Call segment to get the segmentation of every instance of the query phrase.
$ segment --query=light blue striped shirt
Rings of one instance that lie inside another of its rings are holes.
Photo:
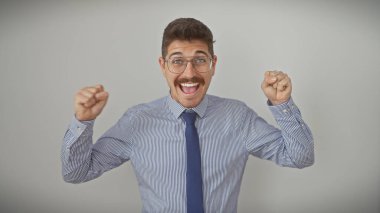
[[[142,212],[186,212],[186,165],[185,124],[180,115],[186,109],[168,96],[146,104],[141,104],[131,108],[121,117],[119,121],[99,138],[95,144],[92,143],[94,121],[80,122],[74,118],[65,134],[61,155],[63,168],[62,169],[64,180],[73,183],[78,183],[88,181],[130,160],[136,175],[143,205]],[[192,109],[198,114],[196,124],[199,136],[201,154],[205,212],[237,212],[238,197],[244,170],[249,154],[272,161],[279,165],[284,166],[301,168],[312,165],[314,161],[313,139],[309,129],[302,119],[299,110],[291,99],[282,105],[268,106],[281,129],[271,126],[242,102],[235,100],[206,95],[200,104]]]

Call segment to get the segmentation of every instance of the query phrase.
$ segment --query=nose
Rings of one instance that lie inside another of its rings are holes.
[[[196,70],[192,63],[189,61],[188,60],[187,65],[183,73],[182,72],[182,76],[187,78],[191,78],[195,76],[196,76],[197,71]]]

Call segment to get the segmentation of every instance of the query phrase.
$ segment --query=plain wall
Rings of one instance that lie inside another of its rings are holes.
[[[193,17],[202,21],[210,27],[215,36],[215,52],[218,57],[217,69],[208,94],[242,100],[271,123],[275,123],[266,105],[266,100],[260,88],[264,71],[272,69],[283,70],[291,76],[294,88],[292,95],[314,135],[316,161],[314,166],[301,170],[278,167],[274,163],[249,157],[240,193],[238,211],[264,213],[280,212],[284,213],[321,212],[346,213],[363,212],[380,213],[380,115],[379,111],[380,97],[379,81],[380,75],[380,1],[263,1],[77,1],[0,1],[0,208],[1,212],[92,212],[140,212],[141,204],[137,181],[129,162],[88,183],[76,185],[65,183],[61,176],[60,149],[63,136],[73,114],[73,98],[76,91],[85,86],[102,83],[111,95],[108,104],[96,122],[94,139],[98,137],[119,119],[128,107],[168,95],[168,88],[158,66],[163,28],[177,17]]]

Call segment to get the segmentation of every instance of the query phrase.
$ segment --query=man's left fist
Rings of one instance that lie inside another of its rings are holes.
[[[292,87],[291,80],[286,73],[284,73],[281,71],[266,71],[264,75],[264,79],[262,83],[261,87],[264,93],[269,100],[273,105],[278,105],[288,101],[291,95]]]

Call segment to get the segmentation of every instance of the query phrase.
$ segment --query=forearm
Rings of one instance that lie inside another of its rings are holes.
[[[73,183],[77,183],[84,182],[88,180],[88,174],[90,169],[91,163],[92,144],[93,126],[94,121],[82,123],[73,118],[69,128],[66,132],[64,138],[61,151],[62,171],[63,178],[67,182]]]
[[[69,128],[66,132],[63,143],[61,152],[62,164],[62,172],[64,180],[71,183],[79,183],[88,181],[98,177],[105,172],[114,168],[129,160],[132,144],[129,138],[132,135],[131,130],[131,124],[128,124],[129,119],[122,119],[105,133],[93,144],[92,141],[94,121],[81,122],[73,118]]]
[[[288,158],[294,164],[285,166],[293,166],[298,168],[302,168],[310,166],[314,163],[314,149],[313,138],[310,130],[306,123],[302,119],[300,111],[294,103],[291,98],[289,101],[283,104],[276,106],[270,106],[270,109],[280,127],[281,131],[281,137],[280,139],[284,145],[283,150],[284,158]]]

